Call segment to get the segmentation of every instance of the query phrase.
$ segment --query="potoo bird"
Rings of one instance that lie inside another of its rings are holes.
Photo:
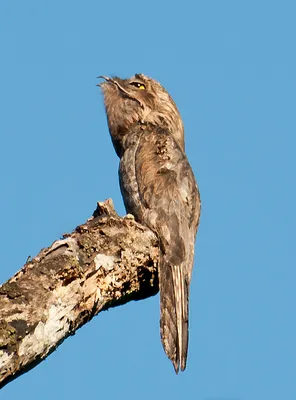
[[[119,174],[120,186],[127,213],[133,214],[136,220],[150,228],[159,237],[160,251],[160,258],[158,271],[160,295],[160,327],[162,343],[166,354],[173,363],[176,373],[186,368],[188,345],[188,298],[193,265],[195,239],[200,213],[200,200],[198,188],[192,170],[185,154],[184,143],[184,129],[180,114],[173,100],[160,83],[142,74],[137,74],[129,79],[102,77],[105,81],[98,85],[102,88],[109,129],[115,150],[120,159]]]

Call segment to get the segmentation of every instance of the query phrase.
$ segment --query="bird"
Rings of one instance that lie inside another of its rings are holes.
[[[135,220],[151,229],[158,236],[160,252],[158,270],[160,298],[160,335],[165,352],[173,364],[176,373],[186,370],[188,347],[189,288],[193,269],[195,240],[200,217],[201,205],[199,190],[191,167],[185,153],[184,128],[180,113],[173,99],[164,87],[157,81],[143,74],[136,74],[130,78],[125,79],[114,76],[99,76],[102,80],[98,86],[102,89],[109,130],[115,151],[120,159],[119,166],[119,183],[126,211],[134,216]]]

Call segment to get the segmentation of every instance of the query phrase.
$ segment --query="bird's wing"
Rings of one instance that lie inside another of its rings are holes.
[[[144,210],[143,221],[159,235],[161,250],[161,257],[159,271],[161,310],[161,335],[165,351],[173,363],[176,371],[185,369],[186,365],[188,342],[188,298],[193,260],[195,236],[199,217],[200,206],[198,190],[192,170],[184,153],[170,134],[165,130],[160,128],[147,126],[144,130],[135,153],[135,171],[140,199]]]

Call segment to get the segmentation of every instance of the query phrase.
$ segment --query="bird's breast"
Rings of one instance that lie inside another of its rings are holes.
[[[124,153],[120,161],[119,170],[119,177],[120,187],[125,206],[127,213],[133,214],[135,218],[138,222],[143,222],[143,206],[141,200],[137,181],[136,172],[135,157],[138,145],[138,140],[129,140],[129,144]]]

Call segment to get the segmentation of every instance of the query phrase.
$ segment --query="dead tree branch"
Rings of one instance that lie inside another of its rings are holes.
[[[43,360],[64,340],[101,311],[134,300],[138,300],[154,295],[158,292],[157,264],[158,260],[158,240],[152,232],[128,217],[121,218],[115,213],[112,202],[109,200],[103,203],[99,203],[93,217],[84,224],[77,227],[73,233],[64,235],[63,239],[56,241],[48,248],[42,249],[36,257],[28,261],[22,269],[0,287],[0,388],[18,376],[31,369]]]

